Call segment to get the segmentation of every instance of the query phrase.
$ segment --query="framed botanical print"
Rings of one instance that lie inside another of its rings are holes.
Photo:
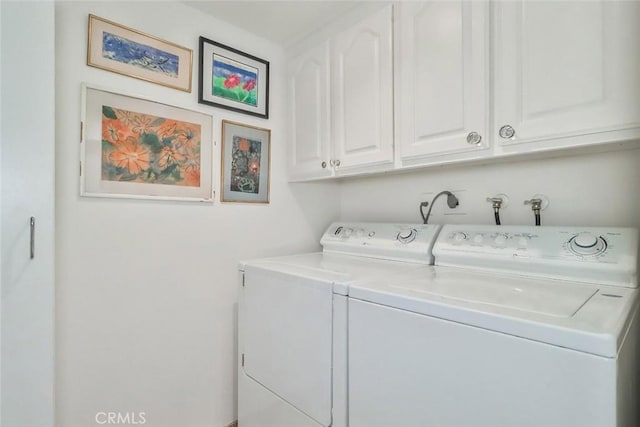
[[[82,118],[80,188],[81,196],[153,199],[213,202],[213,150],[212,117],[206,114],[90,86],[83,85],[82,94],[84,105]]]

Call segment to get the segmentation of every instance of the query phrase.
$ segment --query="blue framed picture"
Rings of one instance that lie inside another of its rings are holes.
[[[192,81],[192,50],[104,19],[93,15],[89,15],[87,65],[181,90],[191,93]]]

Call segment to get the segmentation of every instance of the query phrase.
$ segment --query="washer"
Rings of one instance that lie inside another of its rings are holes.
[[[238,422],[243,427],[310,427],[327,426],[342,427],[347,425],[347,294],[352,284],[377,277],[396,276],[410,271],[428,269],[433,260],[431,252],[439,227],[434,225],[350,223],[337,223],[331,225],[321,238],[323,252],[241,262],[240,277],[242,284],[239,300]]]
[[[435,267],[354,284],[349,289],[348,347],[349,427],[409,427],[491,427],[502,426],[589,427],[638,426],[638,373],[639,343],[637,274],[638,254],[638,233],[636,229],[602,228],[446,225],[442,229],[434,247]]]

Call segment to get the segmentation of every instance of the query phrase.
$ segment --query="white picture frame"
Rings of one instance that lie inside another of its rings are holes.
[[[83,83],[82,91],[80,195],[90,197],[129,198],[160,200],[214,202],[214,170],[213,119],[210,115],[137,97],[122,94]]]

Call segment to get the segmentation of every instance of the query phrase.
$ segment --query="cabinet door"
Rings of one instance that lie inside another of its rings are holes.
[[[54,236],[55,118],[55,6],[53,2],[0,2],[0,92],[0,135],[1,147],[0,180],[2,187],[0,194],[0,221],[1,343],[0,402],[2,426],[53,427],[55,423],[54,408],[54,287],[55,241]],[[35,220],[30,228],[31,216]]]
[[[333,100],[334,128],[333,138],[334,148],[333,159],[336,165],[336,173],[348,172],[349,168],[365,167],[369,170],[385,164],[392,166],[393,160],[393,100],[392,57],[392,6],[389,5],[337,35],[334,40],[334,96]]]
[[[637,132],[640,121],[640,44],[640,2],[606,1],[576,2],[542,2],[518,1],[514,2],[497,2],[495,8],[495,135],[500,150],[531,150],[525,143],[534,142],[536,148],[556,148],[612,140],[612,132]],[[508,124],[516,133],[510,138],[500,137],[500,129]]]
[[[469,157],[487,155],[490,141],[488,133],[488,93],[489,89],[488,56],[488,2],[451,1],[402,2],[397,28],[400,40],[397,58],[398,115],[400,147],[400,154],[403,164],[416,164],[437,161],[441,155],[463,155]]]
[[[318,178],[331,175],[330,158],[329,94],[330,89],[329,76],[329,44],[325,43],[291,60],[288,67],[290,128],[289,175],[292,180]]]

